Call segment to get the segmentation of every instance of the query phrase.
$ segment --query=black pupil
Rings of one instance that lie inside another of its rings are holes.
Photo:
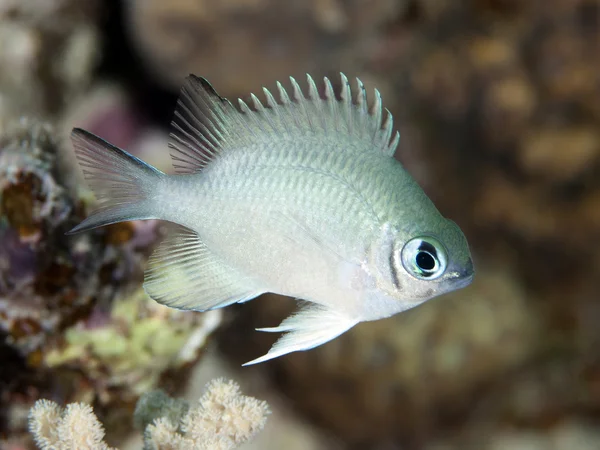
[[[430,271],[434,269],[436,263],[434,258],[429,252],[419,251],[416,256],[416,262],[420,269],[427,271]]]

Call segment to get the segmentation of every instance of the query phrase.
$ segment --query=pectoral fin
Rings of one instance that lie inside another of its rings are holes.
[[[174,230],[168,236],[155,250],[150,259],[146,273],[144,287],[149,296],[158,302],[174,308],[202,311],[223,307],[233,303],[247,301],[265,292],[258,288],[253,280],[245,276],[210,251],[194,231],[182,227]]]
[[[337,337],[357,324],[358,320],[343,315],[334,310],[318,304],[310,304],[293,315],[285,319],[278,327],[257,329],[257,331],[274,332],[286,332],[272,347],[266,355],[244,364],[244,366],[260,363],[292,352],[308,350],[323,344]]]

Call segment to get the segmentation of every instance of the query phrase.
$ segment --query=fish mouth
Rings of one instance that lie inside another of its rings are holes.
[[[472,261],[469,257],[467,264],[461,267],[453,267],[454,270],[450,270],[448,277],[445,281],[453,290],[463,288],[471,284],[474,277],[474,270]]]
[[[454,279],[452,284],[453,288],[457,289],[461,289],[471,284],[474,276],[473,272],[469,273],[471,274],[459,276],[458,278]]]

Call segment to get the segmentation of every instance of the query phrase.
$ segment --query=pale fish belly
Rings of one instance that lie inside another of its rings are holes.
[[[240,207],[216,208],[216,211],[227,212],[211,214],[211,222],[218,225],[197,230],[209,248],[239,271],[254,278],[265,292],[274,292],[338,308],[343,303],[345,309],[358,309],[361,293],[351,276],[360,268],[357,264],[346,260],[322,245],[318,238],[308,234],[292,219],[294,210],[283,210],[274,204],[259,206],[255,203],[250,207]]]

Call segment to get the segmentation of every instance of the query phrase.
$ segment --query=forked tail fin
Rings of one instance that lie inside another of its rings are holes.
[[[88,230],[105,225],[123,221],[156,218],[153,214],[153,198],[159,187],[161,179],[165,176],[162,172],[125,151],[82,129],[76,128],[70,133],[74,149],[85,178],[97,199],[97,207],[88,218],[67,233],[72,234]]]

